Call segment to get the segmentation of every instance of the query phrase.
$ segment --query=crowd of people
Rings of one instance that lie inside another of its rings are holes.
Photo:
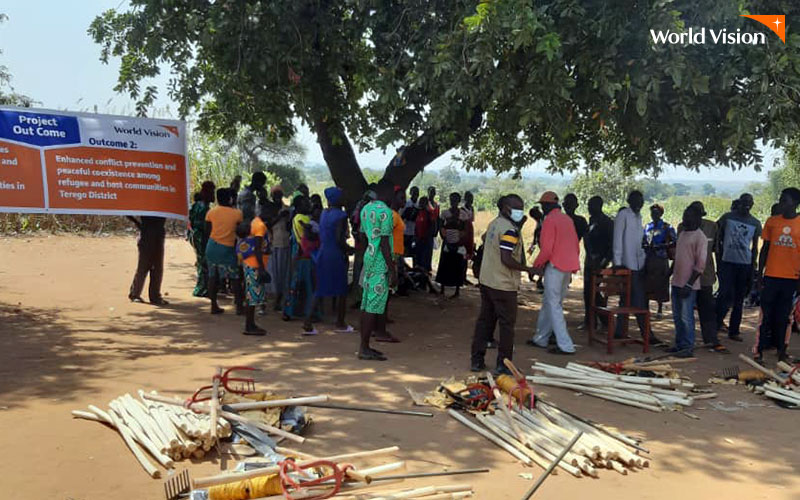
[[[195,251],[197,281],[192,295],[210,299],[210,314],[222,314],[226,311],[219,305],[219,294],[232,295],[236,314],[245,316],[244,335],[263,335],[267,333],[256,321],[256,314],[266,315],[270,306],[286,321],[302,320],[302,335],[315,335],[326,310],[334,311],[336,333],[354,333],[358,330],[346,322],[348,296],[354,291],[361,313],[359,329],[361,340],[358,355],[363,360],[386,360],[386,355],[371,346],[371,341],[397,343],[399,339],[386,330],[389,295],[406,295],[417,289],[444,295],[446,288],[453,288],[455,298],[467,281],[467,268],[475,253],[473,195],[453,193],[446,208],[440,207],[433,187],[421,198],[417,187],[411,188],[407,200],[405,191],[384,181],[371,185],[362,198],[348,212],[340,189],[332,186],[324,190],[325,206],[321,196],[310,194],[307,185],[301,185],[287,198],[280,185],[268,191],[264,173],[255,172],[249,185],[239,190],[242,178],[238,177],[228,187],[218,188],[210,180],[203,183],[190,209],[188,238]],[[128,298],[139,302],[147,266],[140,265]],[[157,283],[151,278],[151,302],[165,305]],[[434,275],[433,256],[440,237],[442,241],[438,267]],[[139,239],[150,241],[143,230]],[[350,270],[350,256],[353,261],[352,280]],[[163,235],[160,244],[163,259]]]
[[[709,220],[701,201],[687,205],[677,229],[663,220],[664,210],[659,204],[649,207],[651,222],[643,224],[644,197],[640,191],[631,191],[626,204],[613,218],[603,212],[603,199],[597,195],[587,200],[588,220],[575,212],[581,203],[573,193],[561,200],[553,191],[544,192],[526,216],[524,199],[512,193],[497,200],[498,213],[476,244],[472,193],[450,193],[447,207],[440,207],[434,186],[422,197],[416,185],[407,191],[384,180],[370,186],[359,201],[347,205],[339,187],[326,188],[323,196],[312,195],[304,184],[287,198],[280,185],[267,190],[265,174],[256,171],[248,185],[240,189],[241,177],[222,189],[204,181],[191,206],[188,237],[196,253],[197,282],[192,295],[210,299],[210,314],[222,314],[218,296],[232,294],[236,314],[244,316],[244,335],[266,335],[255,316],[268,314],[270,306],[284,321],[301,320],[303,335],[314,335],[327,310],[333,312],[336,333],[357,333],[346,321],[348,296],[353,292],[360,312],[358,358],[365,360],[387,360],[385,354],[371,346],[371,341],[394,343],[401,341],[387,330],[389,296],[404,296],[416,290],[439,294],[452,287],[454,299],[469,282],[466,275],[470,262],[480,290],[480,307],[471,348],[471,370],[483,371],[487,350],[497,348],[496,372],[506,372],[503,359],[512,359],[521,276],[525,273],[543,294],[536,327],[527,344],[561,355],[573,355],[577,350],[567,326],[563,303],[574,274],[581,271],[580,246],[583,241],[583,270],[584,330],[590,326],[590,304],[604,305],[608,297],[593,295],[592,277],[606,269],[627,269],[630,275],[630,305],[620,296],[620,305],[649,310],[650,301],[656,301],[656,319],[661,319],[664,302],[671,302],[676,339],[670,346],[651,333],[643,314],[635,316],[641,334],[677,357],[694,356],[696,309],[704,346],[715,353],[729,353],[718,334],[726,330],[729,341],[742,342],[741,323],[745,298],[760,305],[760,319],[752,353],[758,362],[770,348],[777,350],[779,360],[787,360],[791,319],[800,281],[800,220],[797,216],[800,189],[785,188],[764,225],[752,215],[753,196],[743,193],[718,221]],[[164,222],[155,216],[132,219],[140,229],[139,262],[128,298],[140,302],[146,274],[150,274],[149,302],[165,306],[160,290],[164,248]],[[521,230],[530,218],[535,224],[534,239],[526,254]],[[615,337],[627,337],[627,327],[619,317]],[[439,248],[438,268],[433,272],[433,254]]]

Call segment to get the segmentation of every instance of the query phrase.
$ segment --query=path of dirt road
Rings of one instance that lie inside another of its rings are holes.
[[[169,239],[164,289],[172,305],[162,309],[127,302],[126,296],[136,259],[133,237],[42,236],[0,239],[0,497],[7,499],[163,499],[162,482],[149,479],[115,433],[96,423],[71,419],[69,411],[93,403],[104,407],[111,398],[143,388],[184,395],[208,381],[215,365],[246,364],[261,367],[271,388],[298,395],[328,393],[339,400],[408,408],[410,403],[403,387],[426,391],[448,376],[466,374],[469,342],[478,306],[476,289],[466,290],[461,299],[438,306],[428,294],[394,301],[392,331],[405,342],[385,347],[389,363],[358,362],[355,358],[356,336],[325,332],[315,338],[302,338],[299,322],[283,323],[273,314],[261,320],[271,333],[265,339],[241,336],[241,320],[229,314],[217,318],[207,314],[205,301],[192,298],[193,254],[186,241]],[[547,480],[536,499],[741,499],[800,500],[800,454],[796,438],[799,413],[780,409],[739,387],[718,387],[719,401],[732,411],[716,411],[706,401],[691,410],[701,418],[696,421],[678,413],[655,414],[554,389],[544,391],[554,401],[575,412],[645,438],[653,457],[651,469],[625,476],[602,470],[599,479],[575,479],[563,473]],[[300,448],[317,455],[398,445],[410,468],[491,466],[492,474],[458,479],[471,481],[480,500],[518,499],[531,483],[520,472],[541,473],[539,468],[528,469],[442,413],[428,419],[316,410],[311,439]],[[523,345],[533,328],[540,295],[526,291],[517,329],[515,362],[526,369],[534,357],[562,365],[565,360]],[[705,382],[713,370],[735,364],[735,355],[723,356],[698,350],[699,360],[686,370],[695,382]],[[608,359],[599,346],[586,348],[584,335],[576,333],[580,360]],[[568,305],[572,327],[578,322],[579,296],[574,285]],[[192,474],[212,473],[221,467],[216,460],[191,466]],[[657,333],[671,339],[670,320],[657,321]],[[750,310],[743,334],[752,339],[754,317]],[[633,346],[621,350],[616,359],[638,353]],[[746,348],[742,344],[731,346],[737,354]]]

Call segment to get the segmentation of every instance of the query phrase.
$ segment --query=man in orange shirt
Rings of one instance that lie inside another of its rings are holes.
[[[793,298],[800,276],[800,220],[797,216],[797,208],[800,203],[800,191],[796,188],[787,188],[782,191],[779,201],[779,215],[770,217],[765,224],[762,233],[763,244],[759,262],[759,270],[761,293],[762,321],[757,336],[756,352],[754,358],[757,362],[763,362],[763,351],[767,348],[777,348],[779,361],[789,362],[786,341],[784,337],[793,303]]]

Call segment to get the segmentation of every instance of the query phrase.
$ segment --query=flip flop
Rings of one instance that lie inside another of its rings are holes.
[[[714,352],[722,354],[730,354],[730,350],[722,344],[718,344],[709,349],[709,352]]]
[[[246,330],[242,331],[243,335],[254,336],[262,336],[266,335],[267,331],[259,327],[254,328],[256,329],[250,330]]]
[[[356,331],[355,330],[351,325],[347,325],[345,328],[341,328],[337,329],[334,330],[335,333],[353,333]]]
[[[384,336],[376,335],[373,337],[377,342],[392,343],[400,343],[401,341],[389,333],[388,335]]]
[[[373,351],[368,351],[363,353],[359,352],[357,356],[359,360],[376,361],[385,361],[388,359],[380,353]]]
[[[318,332],[316,328],[312,328],[312,330],[307,330],[303,329],[302,335],[307,336],[311,336],[318,335]]]

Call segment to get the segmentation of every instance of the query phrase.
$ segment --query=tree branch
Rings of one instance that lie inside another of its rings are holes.
[[[415,176],[434,160],[460,143],[479,128],[482,122],[483,109],[479,106],[474,108],[468,126],[463,128],[463,132],[450,141],[441,144],[436,141],[436,133],[428,130],[407,146],[404,152],[404,162],[400,165],[395,165],[394,158],[386,168],[384,178],[396,185],[406,189]]]

